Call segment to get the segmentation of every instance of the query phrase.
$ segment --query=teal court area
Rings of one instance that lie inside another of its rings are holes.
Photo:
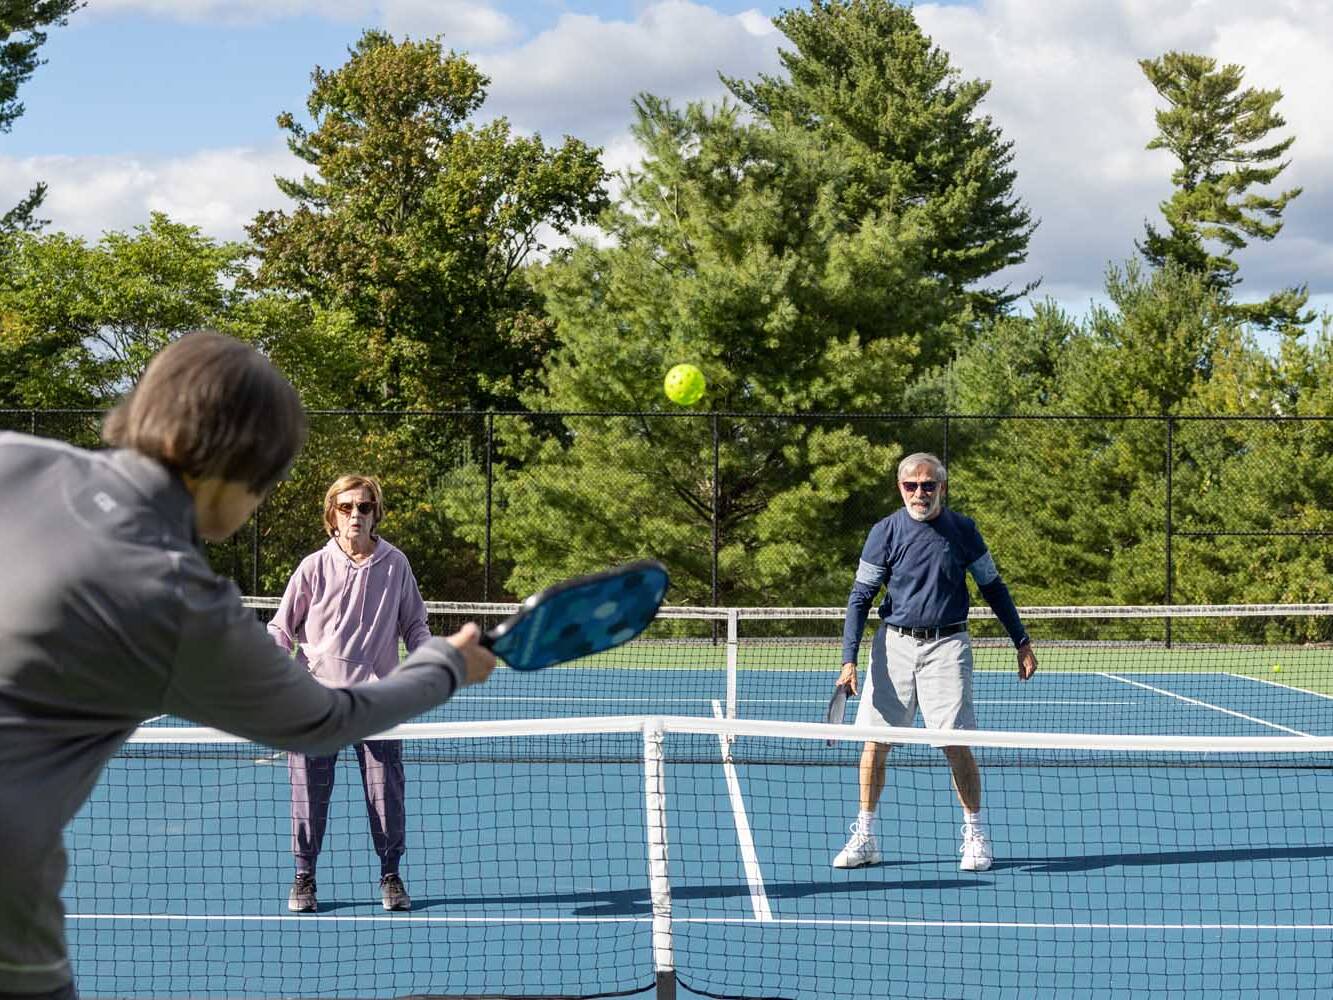
[[[980,722],[1002,713],[1008,728],[1087,734],[1130,731],[1148,714],[1194,736],[1217,737],[1217,752],[1133,751],[1083,746],[978,747],[996,863],[988,873],[964,874],[957,867],[959,813],[940,754],[929,746],[900,746],[893,754],[878,827],[885,863],[847,872],[830,867],[855,811],[857,742],[761,735],[673,732],[668,718],[660,761],[648,756],[642,732],[577,732],[408,739],[409,845],[402,871],[415,901],[411,913],[383,912],[354,755],[345,752],[319,875],[320,913],[291,915],[287,774],[284,757],[246,744],[128,744],[70,831],[69,934],[84,997],[656,996],[663,971],[680,996],[826,998],[1071,996],[1319,996],[1333,970],[1333,836],[1328,833],[1333,753],[1239,751],[1225,739],[1333,736],[1333,701],[1238,675],[1187,673],[1057,672],[1021,687],[1007,672],[977,674]],[[505,699],[510,716],[714,716],[722,703],[703,695],[692,705],[679,678],[660,670],[657,696],[636,676],[633,697],[618,702],[615,672],[599,666],[595,689],[573,670],[562,677],[584,706],[525,699],[524,679],[507,673],[446,707],[440,719],[487,714],[467,699]],[[819,671],[770,672],[751,705],[741,683],[738,716],[805,722],[820,717],[830,677]],[[666,867],[651,865],[658,839],[666,841]]]

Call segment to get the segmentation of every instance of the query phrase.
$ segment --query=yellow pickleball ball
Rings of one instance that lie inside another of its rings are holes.
[[[686,406],[696,403],[704,394],[706,387],[706,381],[702,372],[697,366],[687,363],[674,365],[667,374],[664,381],[664,390],[668,398],[676,404]]]

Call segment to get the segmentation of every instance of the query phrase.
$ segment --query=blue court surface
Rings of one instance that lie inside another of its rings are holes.
[[[117,759],[70,831],[69,936],[83,996],[183,996],[653,995],[654,960],[673,963],[680,996],[816,997],[1323,996],[1333,978],[1333,833],[1333,762],[1329,755],[1261,757],[978,750],[996,865],[980,875],[957,870],[959,810],[939,754],[927,746],[895,750],[878,821],[883,864],[846,872],[830,867],[855,815],[857,746],[741,736],[725,751],[716,736],[666,734],[664,775],[671,936],[654,936],[641,734],[408,744],[409,844],[402,871],[416,904],[409,914],[382,911],[354,754],[344,753],[319,875],[320,913],[289,914],[288,789],[284,758],[256,748],[167,747]],[[979,721],[1002,714],[1007,729],[1096,733],[1153,730],[1224,736],[1333,736],[1333,701],[1317,693],[1211,673],[1049,673],[1022,685],[1009,673],[976,675]],[[704,690],[693,704],[666,670],[661,698],[615,700],[618,686],[603,668],[599,695],[525,701],[523,678],[506,673],[451,703],[438,718],[715,713],[716,693]],[[760,691],[741,684],[741,717],[818,721],[831,679],[827,673],[769,671]]]

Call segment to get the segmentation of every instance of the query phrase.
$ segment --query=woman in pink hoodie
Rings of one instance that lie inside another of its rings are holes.
[[[410,652],[429,638],[425,605],[406,555],[375,532],[384,512],[382,488],[372,476],[350,474],[339,477],[326,492],[324,512],[328,543],[304,559],[288,583],[276,615],[268,625],[269,633],[326,687],[343,687],[384,677],[397,666],[400,639]],[[401,740],[368,740],[355,744],[365,794],[373,844],[381,862],[380,893],[385,910],[409,910],[412,904],[398,871],[405,844],[405,787]],[[337,756],[319,757],[290,753],[289,766],[292,794],[292,847],[297,869],[287,905],[294,912],[317,911],[315,869],[325,829],[336,769]]]

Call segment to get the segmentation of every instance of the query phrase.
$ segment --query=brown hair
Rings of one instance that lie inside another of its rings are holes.
[[[254,494],[264,493],[282,478],[306,439],[307,422],[298,394],[288,381],[254,347],[209,329],[188,333],[157,353],[136,385],[103,420],[102,440],[111,446],[131,449],[156,459],[181,474],[244,483]]]
[[[324,503],[324,520],[327,531],[331,538],[337,535],[337,524],[335,510],[336,497],[343,492],[364,488],[370,491],[375,508],[371,533],[372,537],[377,537],[375,530],[384,516],[383,490],[377,479],[371,476],[352,473],[339,476],[327,490]]]

